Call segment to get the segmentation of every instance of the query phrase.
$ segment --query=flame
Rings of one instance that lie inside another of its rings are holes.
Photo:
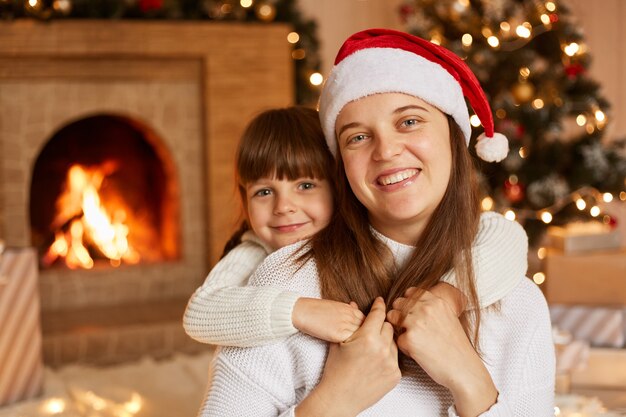
[[[80,268],[93,269],[94,261],[87,246],[92,247],[108,259],[113,266],[119,266],[122,261],[132,264],[140,262],[140,254],[128,243],[129,228],[126,222],[126,210],[119,208],[111,215],[103,205],[99,191],[105,177],[115,170],[115,165],[106,163],[95,169],[89,169],[79,165],[73,165],[68,172],[65,189],[56,201],[57,213],[53,222],[53,228],[55,232],[55,239],[42,258],[43,265],[50,265],[60,258],[64,259],[67,266],[73,269]]]

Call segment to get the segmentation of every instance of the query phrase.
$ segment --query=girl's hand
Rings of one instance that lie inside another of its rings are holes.
[[[497,391],[489,373],[467,337],[457,316],[447,302],[428,291],[420,292],[411,289],[402,297],[394,301],[392,310],[387,313],[387,321],[405,331],[397,339],[398,348],[418,363],[434,381],[450,390],[454,398],[457,411],[461,416],[475,416],[489,409],[497,401]]]
[[[296,409],[296,416],[354,416],[373,405],[398,384],[402,375],[398,365],[397,348],[393,339],[393,328],[385,319],[385,304],[379,296],[375,301],[370,312],[360,328],[345,342],[330,345],[327,359],[321,381],[308,397]]]
[[[311,298],[299,298],[296,302],[292,315],[292,320],[294,327],[306,334],[328,342],[340,343],[351,337],[356,330],[361,326],[365,317],[355,303],[348,304],[336,301]]]

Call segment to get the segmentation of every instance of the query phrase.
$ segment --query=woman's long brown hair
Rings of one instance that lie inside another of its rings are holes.
[[[337,199],[338,211],[327,228],[313,236],[310,255],[315,258],[319,274],[322,297],[345,302],[355,301],[363,311],[368,312],[376,296],[384,296],[388,307],[410,287],[427,290],[434,286],[448,270],[454,269],[459,289],[468,297],[468,308],[461,317],[464,329],[477,348],[480,316],[473,272],[471,248],[478,229],[480,215],[478,186],[473,163],[465,144],[464,136],[452,118],[448,117],[452,160],[451,175],[445,194],[427,224],[419,239],[415,244],[417,248],[403,268],[396,271],[391,253],[380,240],[373,235],[370,228],[367,211],[354,195],[348,182],[341,157],[337,157],[336,170],[338,195]]]

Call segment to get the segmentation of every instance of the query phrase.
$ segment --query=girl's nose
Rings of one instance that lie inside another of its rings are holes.
[[[274,207],[274,213],[278,215],[292,213],[296,211],[296,205],[289,196],[279,194],[276,199]]]

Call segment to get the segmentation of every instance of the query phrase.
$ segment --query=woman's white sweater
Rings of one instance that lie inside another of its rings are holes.
[[[296,301],[301,295],[297,292],[271,287],[256,288],[247,286],[249,277],[272,250],[250,232],[246,232],[242,243],[235,248],[214,267],[203,284],[190,299],[183,318],[183,325],[188,335],[201,342],[218,345],[243,347],[256,346],[287,337],[297,332],[292,323],[292,312]],[[507,220],[501,215],[493,212],[486,212],[481,215],[478,233],[472,249],[477,291],[480,307],[486,307],[499,300],[511,291],[525,275],[527,268],[527,237],[524,230],[518,223]],[[450,271],[441,280],[454,286],[456,282],[454,272]]]
[[[501,301],[498,308],[488,308],[481,311],[480,342],[482,358],[494,381],[499,393],[498,400],[482,417],[546,417],[553,416],[555,361],[548,310],[544,297],[534,283],[527,279],[517,279],[514,287]],[[293,416],[296,405],[304,399],[318,383],[321,377],[327,352],[327,343],[301,333],[296,333],[284,340],[256,347],[245,348],[225,347],[217,352],[211,367],[208,393],[199,414],[203,417],[235,417]],[[409,376],[404,376],[397,386],[372,407],[364,411],[360,416],[410,417],[456,416],[451,393],[445,388],[437,384],[415,364]],[[268,256],[250,279],[250,285],[264,288],[270,286],[297,293],[306,297],[320,297],[316,264],[312,258],[299,269],[291,257],[301,244],[296,244],[281,249]],[[412,248],[392,241],[386,241],[399,264],[408,256]],[[495,258],[489,258],[490,262],[496,262],[501,270],[512,270],[505,254]],[[501,275],[505,280],[512,280],[510,276]],[[509,272],[516,277],[518,273]]]

